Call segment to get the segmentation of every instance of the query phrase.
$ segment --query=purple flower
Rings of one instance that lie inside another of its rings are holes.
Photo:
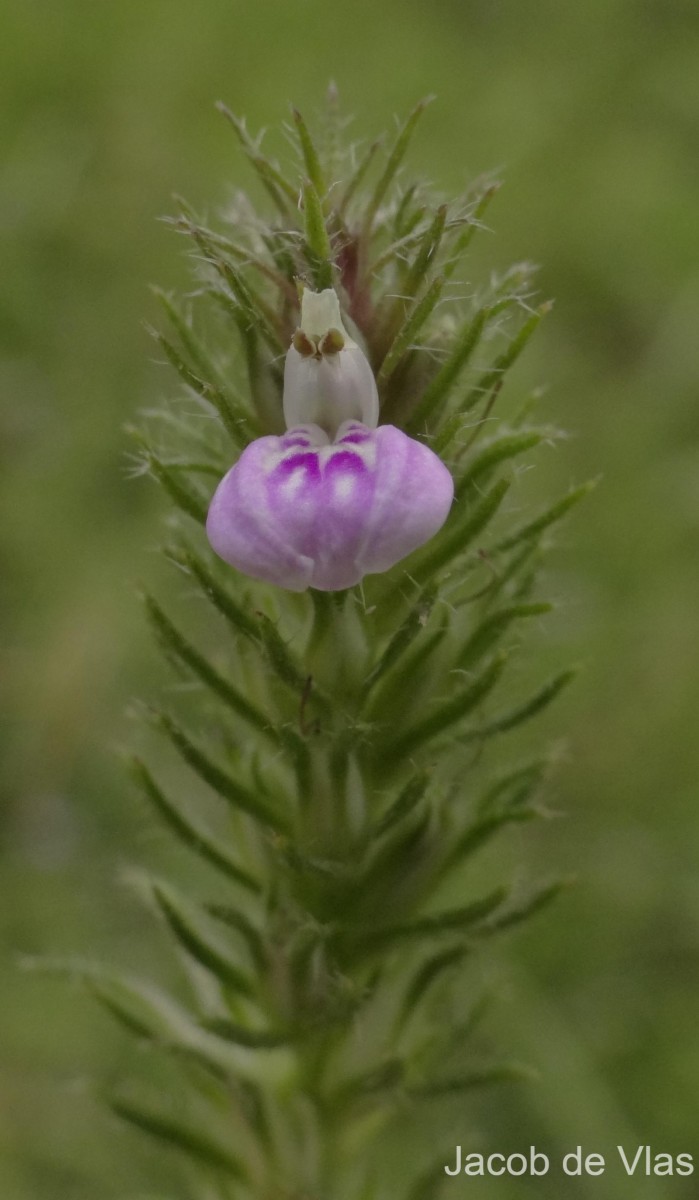
[[[283,436],[265,436],[250,444],[216,489],[208,514],[207,533],[215,553],[245,574],[292,591],[304,591],[308,586],[327,591],[348,589],[368,574],[386,571],[434,535],[446,519],[453,499],[453,482],[447,469],[431,450],[389,424],[372,430],[358,420],[345,420],[332,440],[318,425],[308,424],[289,429]]]

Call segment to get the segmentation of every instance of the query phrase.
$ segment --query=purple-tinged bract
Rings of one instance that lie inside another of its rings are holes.
[[[356,585],[365,575],[385,571],[432,537],[444,523],[453,499],[453,481],[447,469],[430,449],[389,424],[372,430],[354,419],[341,424],[333,442],[316,424],[290,428],[283,436],[266,436],[251,443],[221,482],[213,498],[207,520],[207,536],[217,554],[245,574],[294,592],[310,587],[332,592]]]

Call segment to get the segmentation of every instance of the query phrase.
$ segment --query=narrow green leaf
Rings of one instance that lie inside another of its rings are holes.
[[[429,808],[415,805],[412,812],[406,813],[400,822],[395,822],[374,845],[369,852],[357,880],[358,906],[365,897],[389,896],[404,884],[407,876],[424,861],[428,848],[432,816]]]
[[[366,210],[363,223],[363,235],[366,240],[370,237],[376,216],[387,192],[393,182],[404,157],[415,128],[423,112],[434,97],[427,97],[417,104],[399,130],[396,140],[389,155],[385,168],[375,186]]]
[[[382,745],[380,752],[382,761],[389,764],[411,754],[422,745],[437,735],[446,731],[449,727],[462,719],[487,697],[498,681],[505,665],[505,657],[501,655],[494,659],[474,681],[470,686],[451,700],[440,705],[431,714],[407,729],[392,741]]]
[[[501,905],[507,894],[506,888],[498,888],[485,897],[464,906],[416,919],[405,923],[356,931],[355,936],[359,948],[372,950],[398,942],[427,938],[437,935],[468,929],[480,924]]]
[[[289,1044],[292,1039],[291,1034],[287,1031],[279,1031],[260,1029],[250,1029],[240,1025],[226,1018],[211,1018],[203,1022],[204,1029],[229,1042],[252,1049],[275,1049],[281,1046]]]
[[[532,1070],[515,1063],[505,1063],[485,1067],[471,1072],[411,1088],[409,1094],[420,1099],[434,1099],[494,1084],[528,1081],[532,1078]]]
[[[535,716],[552,702],[577,673],[576,669],[569,669],[561,672],[548,682],[527,701],[513,708],[479,728],[467,731],[457,739],[463,744],[475,740],[481,740],[510,730]]]
[[[278,675],[280,679],[296,692],[302,694],[306,686],[307,677],[297,663],[273,621],[266,614],[258,612],[258,633],[263,645],[271,667]]]
[[[442,366],[426,389],[410,418],[410,429],[417,429],[423,426],[425,422],[446,399],[481,338],[489,313],[488,308],[481,308],[464,327],[451,355]]]
[[[297,299],[296,292],[287,272],[283,272],[255,253],[251,247],[237,244],[230,239],[210,229],[194,219],[180,218],[177,227],[189,235],[203,251],[207,259],[215,265],[222,261],[235,263],[255,271],[273,284],[279,291],[285,300],[295,304]],[[259,297],[253,292],[256,304],[262,303]]]
[[[145,448],[148,466],[151,473],[176,506],[200,525],[205,525],[207,516],[208,505],[201,493],[183,480],[178,478],[177,471],[166,466],[151,449]]]
[[[359,159],[342,195],[336,210],[339,217],[343,218],[349,205],[363,182],[380,146],[380,141],[375,141],[367,147],[364,153]]]
[[[524,542],[519,552],[511,555],[509,561],[502,565],[498,564],[497,572],[493,574],[487,589],[488,601],[493,604],[501,594],[507,593],[510,599],[517,599],[517,592],[518,580],[527,576],[541,558],[541,549],[536,541]],[[469,596],[457,602],[457,607],[469,602]],[[479,596],[485,594],[481,588]]]
[[[395,1057],[382,1062],[377,1066],[357,1073],[337,1086],[330,1099],[330,1104],[342,1107],[353,1104],[360,1100],[395,1088],[402,1084],[405,1076],[405,1063],[400,1059]]]
[[[540,444],[545,435],[543,431],[533,429],[517,434],[505,433],[484,445],[455,483],[455,491],[457,496],[463,495],[469,486],[479,483],[497,466]]]
[[[507,371],[518,359],[540,323],[543,317],[551,311],[552,302],[545,302],[534,312],[525,321],[509,345],[497,358],[493,366],[484,373],[468,395],[463,410],[467,411],[483,397],[489,394],[494,386],[499,383]]]
[[[324,198],[327,189],[319,157],[314,144],[302,115],[297,109],[293,108],[292,113],[298,136],[307,176],[314,188],[319,198]]]
[[[212,973],[225,985],[246,996],[251,996],[253,991],[252,984],[225,942],[206,927],[192,905],[175,897],[171,889],[158,884],[153,884],[153,895],[171,931],[188,954]]]
[[[251,415],[246,406],[233,395],[222,382],[218,369],[201,341],[168,294],[157,288],[152,288],[154,294],[161,303],[181,342],[194,365],[194,371],[190,368],[178,351],[160,331],[151,331],[184,382],[214,406],[226,430],[238,445],[244,446],[247,440],[244,435],[245,427],[251,425]]]
[[[245,913],[229,904],[211,902],[204,905],[206,913],[227,926],[236,930],[244,939],[253,960],[260,971],[264,970],[267,964],[267,956],[262,936]]]
[[[492,920],[488,921],[484,932],[489,933],[504,931],[526,920],[540,911],[571,886],[575,880],[569,878],[557,880],[534,889],[525,899],[515,905],[508,906],[505,911],[494,916]]]
[[[245,1180],[246,1174],[243,1165],[224,1145],[213,1139],[208,1131],[198,1130],[184,1123],[181,1119],[148,1104],[123,1097],[113,1097],[109,1102],[112,1110],[118,1117],[158,1140],[182,1152],[200,1164],[221,1172],[238,1181]]]
[[[131,763],[133,774],[144,794],[172,832],[188,847],[223,873],[227,877],[253,893],[260,893],[263,887],[248,871],[236,862],[220,839],[216,839],[187,813],[172,802],[158,786],[150,773],[140,759],[134,758]]]
[[[183,471],[187,473],[209,475],[219,481],[225,473],[226,469],[226,465],[221,461],[215,463],[182,459],[180,458],[170,458],[163,461],[163,466],[172,471]]]
[[[444,276],[437,276],[429,286],[422,299],[415,304],[407,315],[401,327],[398,331],[385,356],[377,375],[377,386],[381,389],[385,387],[393,374],[400,364],[405,354],[412,346],[421,329],[432,313],[440,298],[444,284]]]
[[[295,210],[297,201],[297,192],[288,182],[281,173],[261,151],[248,132],[244,121],[236,116],[224,103],[218,101],[216,108],[232,126],[246,155],[254,168],[261,182],[284,217],[288,218],[289,214]]]
[[[474,507],[462,501],[461,507],[463,511],[448,523],[444,531],[436,537],[411,570],[411,576],[418,584],[423,584],[446,566],[453,558],[462,553],[487,526],[497,511],[510,485],[508,480],[502,479],[494,484],[492,488],[481,497]]]
[[[417,601],[388,644],[375,665],[366,677],[362,694],[365,701],[374,686],[400,659],[413,643],[415,639],[426,626],[436,598],[436,590],[432,585],[423,590]]]
[[[423,1000],[428,991],[448,972],[459,967],[472,950],[471,944],[458,944],[432,955],[423,963],[413,976],[406,989],[398,1021],[399,1028]]]
[[[242,325],[247,329],[251,328],[258,332],[274,354],[279,354],[287,349],[274,313],[269,307],[246,282],[242,273],[228,261],[217,259],[210,260],[225,284],[225,288],[212,286],[209,293],[227,308],[237,325]]]
[[[307,677],[296,662],[275,625],[266,615],[258,611],[252,616],[228,591],[220,585],[208,567],[189,547],[180,550],[173,550],[172,557],[192,574],[207,597],[235,631],[240,633],[264,652],[272,669],[282,681],[300,695],[304,692]]]
[[[454,664],[455,668],[464,670],[469,669],[492,648],[515,620],[547,614],[551,611],[552,605],[545,603],[513,605],[490,614],[481,623],[474,631],[463,648],[457,655]]]
[[[482,228],[482,219],[490,203],[499,190],[499,184],[493,183],[487,187],[478,201],[467,226],[456,241],[450,261],[445,267],[444,272],[447,278],[451,278],[460,260],[468,248],[476,232]]]
[[[483,847],[502,829],[507,825],[526,822],[537,814],[532,810],[521,807],[484,817],[471,825],[461,834],[450,851],[440,871],[441,878]]]
[[[541,533],[563,517],[571,508],[587,496],[596,485],[594,481],[589,481],[573,490],[532,521],[522,526],[496,544],[492,549],[496,552],[501,552],[509,550],[521,543],[538,537]]]
[[[277,830],[289,832],[288,822],[278,813],[274,811],[252,791],[215,763],[197,746],[193,743],[185,732],[168,714],[161,712],[153,712],[153,718],[156,724],[166,735],[184,760],[210,787],[235,808],[247,813],[263,824]]]
[[[401,197],[396,210],[393,222],[394,237],[400,240],[406,232],[405,226],[406,220],[410,220],[411,206],[414,198],[418,189],[417,183],[412,183],[406,188]]]
[[[176,628],[152,596],[146,595],[144,599],[149,620],[165,649],[181,662],[239,716],[278,747],[280,740],[278,732],[270,723],[266,714],[258,709],[229,681],[222,676]]]
[[[322,205],[317,191],[311,182],[307,181],[303,186],[305,233],[309,260],[312,266],[315,286],[319,290],[331,288],[333,284],[332,251],[323,213]]]
[[[447,213],[447,205],[440,205],[432,221],[421,238],[417,254],[407,273],[404,281],[401,286],[401,294],[408,296],[414,296],[422,284],[430,267],[434,263],[445,229]]]
[[[98,1002],[116,1021],[138,1037],[145,1039],[163,1051],[197,1062],[219,1079],[227,1080],[239,1065],[230,1054],[222,1053],[215,1040],[202,1030],[189,1014],[164,993],[148,984],[104,972],[85,979],[86,987]]]
[[[461,427],[463,415],[467,413],[481,400],[486,400],[490,396],[494,397],[502,386],[507,372],[514,364],[520,356],[544,315],[550,311],[551,303],[545,303],[528,318],[505,351],[498,356],[493,365],[485,371],[457,408],[454,413],[438,432],[433,447],[436,453],[443,454]]]
[[[372,839],[378,837],[388,831],[393,825],[402,820],[414,810],[424,796],[430,778],[424,773],[420,773],[410,779],[393,802],[375,823],[372,832]]]
[[[373,722],[379,731],[390,714],[392,720],[405,721],[406,686],[415,697],[420,694],[426,679],[436,660],[437,653],[447,637],[448,629],[444,626],[419,639],[415,645],[407,651],[404,658],[399,659],[395,668],[386,674],[370,697],[365,714],[366,720],[369,724],[369,733]]]
[[[550,758],[542,758],[527,763],[514,769],[498,779],[487,788],[477,806],[479,816],[486,816],[493,811],[510,810],[519,807],[529,800],[542,781],[551,764]]]
[[[200,557],[188,547],[174,547],[169,550],[170,557],[194,577],[206,596],[223,616],[234,631],[242,634],[250,641],[259,645],[260,633],[258,623],[241,604],[236,601],[226,589],[222,587]]]

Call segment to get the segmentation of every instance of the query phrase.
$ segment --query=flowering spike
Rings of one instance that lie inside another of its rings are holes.
[[[189,1071],[175,1087],[178,1106],[118,1102],[117,1114],[143,1131],[182,1150],[202,1172],[196,1194],[359,1198],[379,1197],[381,1142],[370,1136],[411,1102],[513,1076],[497,1055],[481,1070],[470,1063],[459,1007],[471,984],[461,978],[478,943],[536,912],[556,892],[553,884],[513,901],[494,878],[485,897],[471,874],[471,857],[497,834],[535,815],[545,753],[513,771],[504,736],[543,712],[572,676],[566,670],[518,695],[519,670],[504,672],[502,646],[519,655],[511,628],[547,611],[531,588],[553,524],[584,494],[579,489],[533,514],[504,503],[513,459],[551,435],[522,426],[529,408],[517,401],[500,427],[488,420],[503,379],[538,323],[525,266],[493,274],[486,288],[449,286],[457,264],[480,226],[495,189],[481,183],[456,206],[400,174],[423,103],[402,124],[377,170],[374,142],[356,162],[331,98],[331,139],[322,139],[294,112],[296,155],[291,173],[265,156],[243,122],[220,105],[269,197],[271,217],[237,191],[220,233],[201,223],[185,203],[174,225],[195,242],[197,275],[186,310],[159,294],[175,336],[159,340],[180,378],[180,391],[156,419],[157,441],[139,434],[137,463],[158,479],[172,504],[169,559],[194,597],[191,634],[169,597],[166,613],[154,599],[145,601],[153,628],[172,665],[197,685],[178,694],[176,717],[151,704],[146,708],[172,762],[154,775],[137,759],[133,773],[154,815],[236,893],[196,903],[164,881],[143,888],[194,985],[191,1014],[138,989],[81,976],[113,1017],[148,1041],[153,1053],[204,1065],[224,1086],[201,1088]],[[232,438],[236,460],[209,500],[202,481],[221,476]],[[421,1166],[416,1156],[413,1200],[425,1200]],[[377,578],[414,551],[416,555],[390,579]],[[205,522],[216,562],[191,519]],[[485,428],[493,434],[480,450],[471,445]],[[206,307],[225,319],[205,325]]]

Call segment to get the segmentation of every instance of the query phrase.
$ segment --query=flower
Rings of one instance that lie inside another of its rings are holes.
[[[378,424],[379,404],[377,389],[370,365],[361,349],[348,335],[343,325],[338,298],[333,288],[316,293],[303,289],[300,326],[295,332],[285,361],[283,407],[287,428],[313,422],[333,437],[341,424],[349,419],[355,419],[374,429]]]
[[[368,360],[344,330],[337,295],[329,288],[321,293],[303,292],[300,328],[295,332],[285,363],[283,406],[288,428],[283,436],[265,436],[252,442],[218,485],[207,518],[207,537],[218,555],[245,574],[294,592],[311,587],[327,591],[343,590],[357,584],[365,575],[385,571],[432,537],[446,520],[453,498],[453,481],[445,466],[430,449],[391,425],[377,426],[379,408],[376,384]]]
[[[207,533],[212,547],[220,557],[248,575],[295,592],[311,586],[328,592],[352,587],[367,574],[385,571],[434,535],[446,520],[453,497],[453,482],[447,469],[431,450],[389,424],[372,431],[358,421],[346,421],[332,442],[317,425],[297,426],[280,437],[268,436],[252,442],[221,482],[208,510]]]

